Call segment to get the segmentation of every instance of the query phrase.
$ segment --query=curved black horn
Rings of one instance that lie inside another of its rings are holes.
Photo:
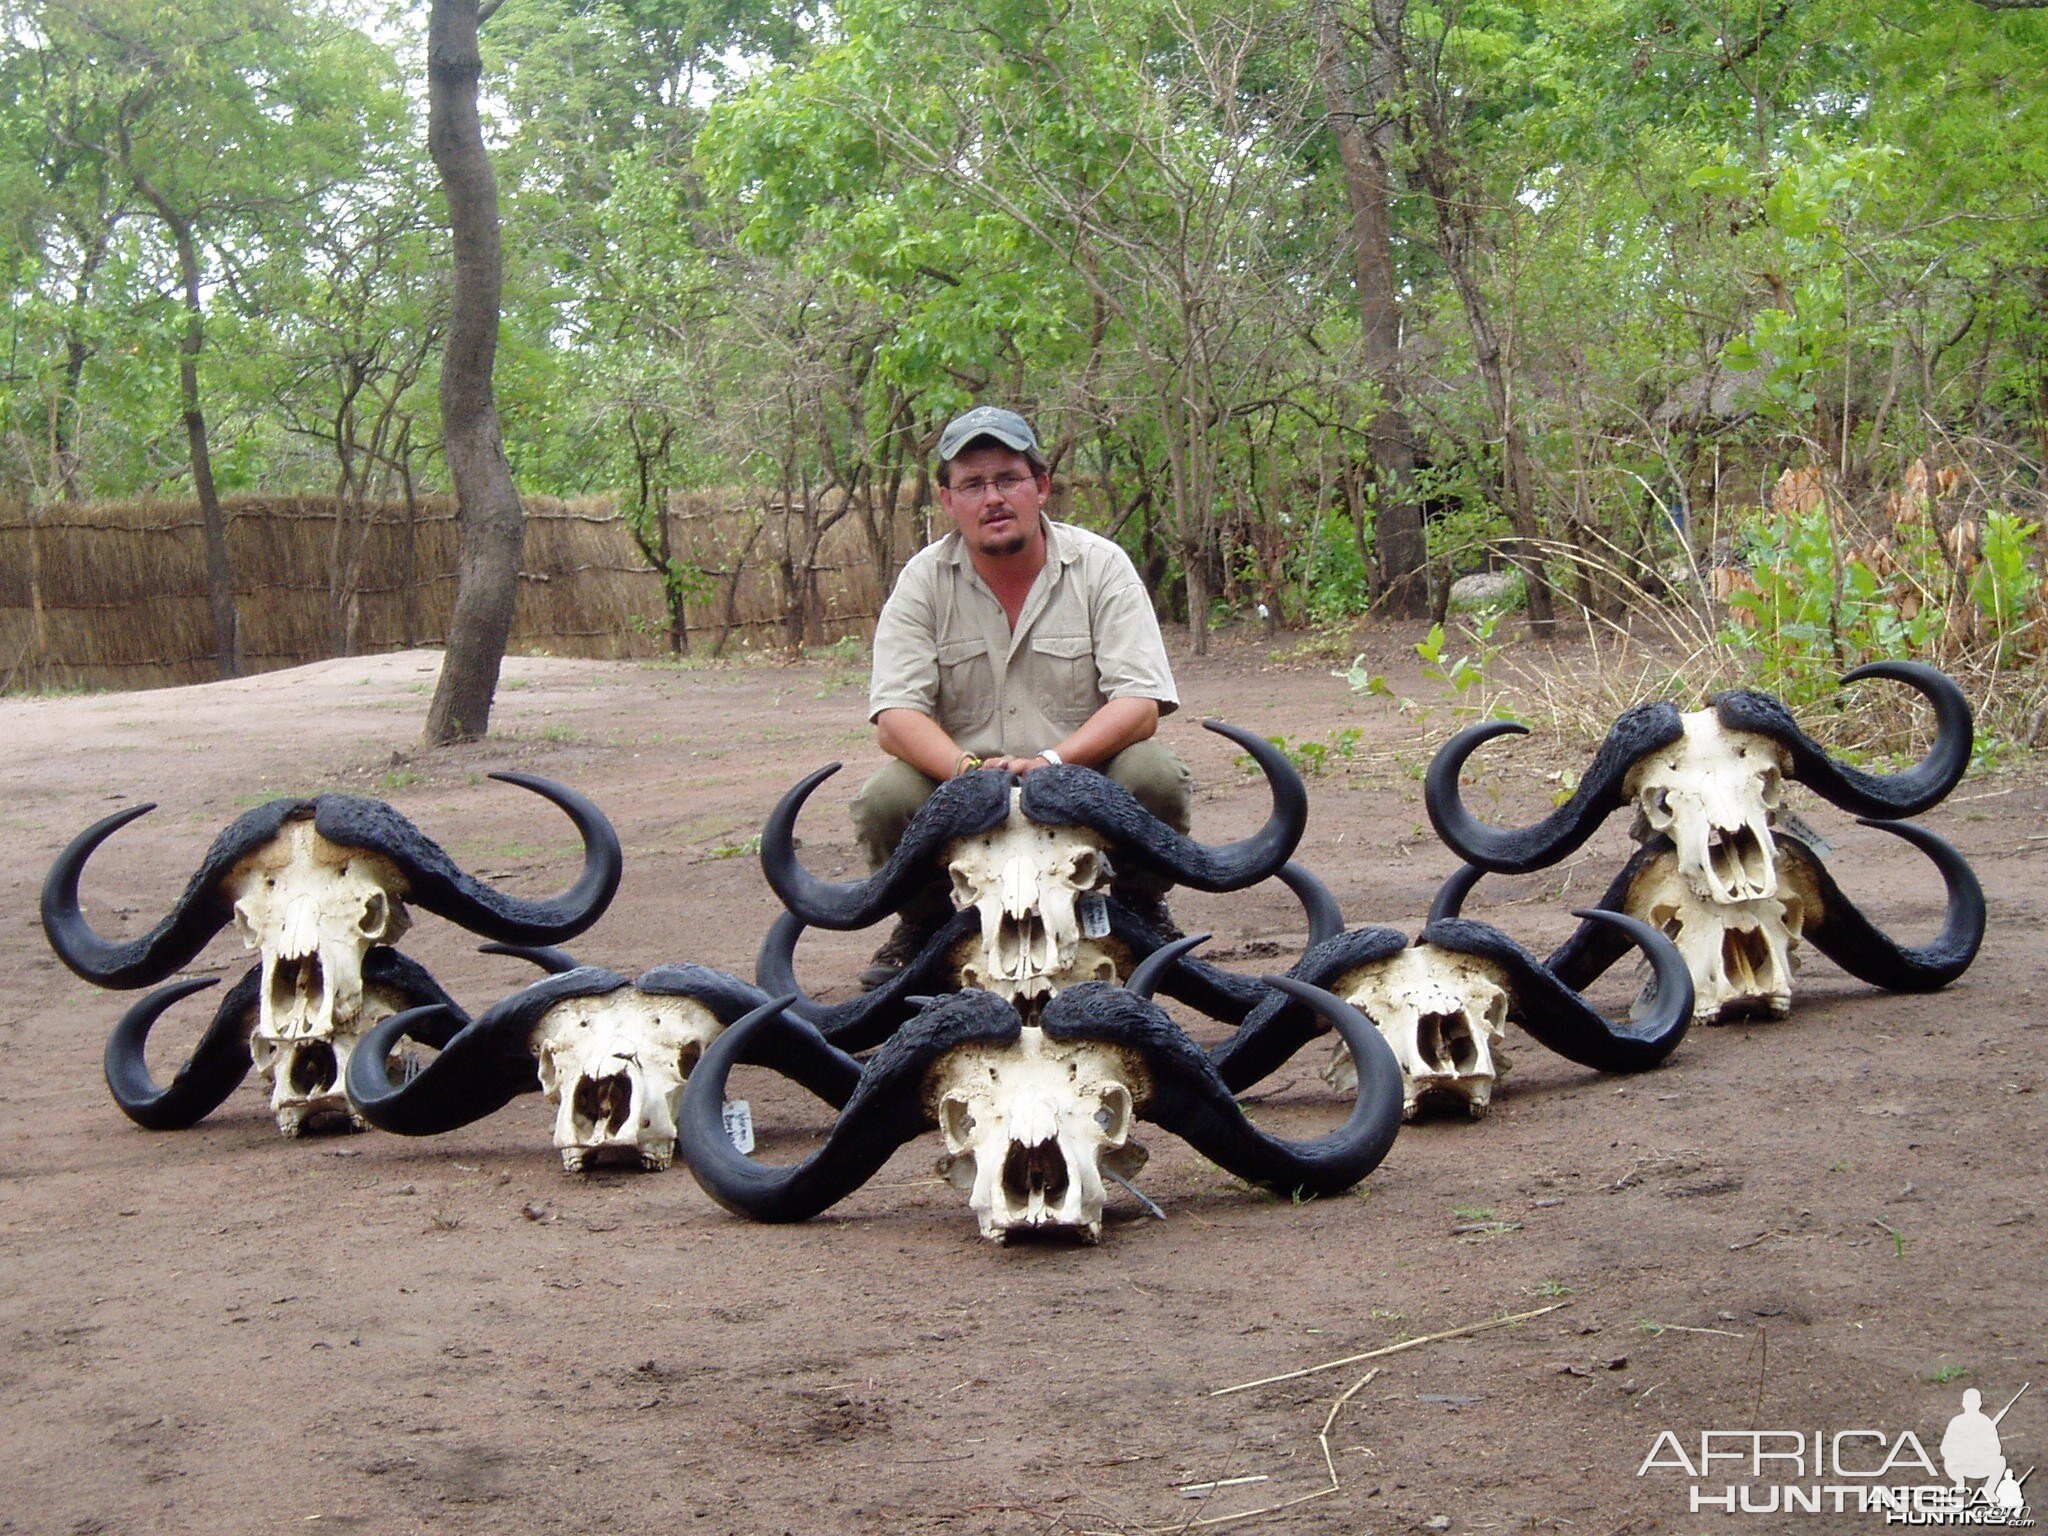
[[[862,1051],[879,1044],[918,1009],[914,999],[921,993],[951,992],[957,985],[950,958],[957,943],[979,932],[980,915],[975,908],[955,912],[947,923],[930,936],[911,962],[881,986],[837,1004],[825,1004],[810,998],[794,975],[794,948],[808,924],[794,913],[783,913],[773,922],[757,956],[756,980],[764,996],[790,994],[797,999],[788,1012],[812,1024],[826,1040],[845,1051]]]
[[[1660,702],[1631,707],[1616,720],[1569,800],[1539,822],[1520,830],[1501,830],[1481,823],[1464,808],[1458,784],[1465,760],[1478,746],[1501,735],[1526,734],[1528,728],[1511,721],[1483,721],[1456,734],[1434,757],[1425,776],[1425,808],[1441,840],[1462,859],[1492,872],[1523,873],[1555,863],[1581,846],[1624,799],[1624,784],[1629,768],[1644,755],[1677,741],[1684,728],[1675,706]]]
[[[136,1124],[148,1130],[175,1130],[192,1126],[224,1102],[249,1072],[252,1062],[248,1041],[260,1006],[261,966],[252,966],[222,999],[206,1032],[168,1087],[158,1087],[144,1060],[147,1037],[157,1019],[179,1000],[216,984],[218,978],[187,979],[150,992],[125,1012],[109,1036],[104,1055],[105,1080],[118,1106]]]
[[[1278,876],[1294,893],[1300,902],[1309,925],[1306,949],[1335,937],[1344,931],[1345,924],[1340,907],[1327,887],[1307,869],[1296,861],[1290,860],[1278,871]]]
[[[1291,857],[1307,824],[1307,795],[1299,775],[1281,751],[1254,732],[1216,720],[1206,720],[1203,727],[1226,737],[1252,756],[1267,778],[1273,806],[1266,822],[1256,833],[1235,842],[1213,847],[1196,842],[1160,822],[1125,789],[1090,769],[1065,765],[1037,771],[1024,778],[1021,806],[1025,816],[1042,824],[1087,826],[1107,838],[1116,852],[1197,890],[1217,892],[1240,890],[1278,873]]]
[[[1092,983],[1060,993],[1046,1008],[1042,1022],[1048,1036],[1098,1039],[1129,1046],[1140,1054],[1151,1084],[1136,1108],[1140,1117],[1164,1127],[1232,1174],[1284,1194],[1328,1195],[1350,1188],[1380,1164],[1401,1126],[1403,1082],[1394,1053],[1367,1017],[1332,994],[1291,977],[1265,977],[1265,984],[1282,990],[1336,1027],[1359,1062],[1359,1094],[1345,1125],[1315,1141],[1297,1142],[1273,1136],[1252,1124],[1206,1055],[1156,1007],[1122,989]]]
[[[1179,959],[1213,936],[1210,932],[1186,936],[1161,945],[1135,967],[1124,985],[1133,996],[1149,1001],[1163,978]]]
[[[1566,988],[1581,992],[1605,973],[1633,946],[1629,933],[1603,921],[1586,919],[1545,959],[1544,964]],[[1635,897],[1637,883],[1660,866],[1661,861],[1676,861],[1673,841],[1661,834],[1645,839],[1593,906],[1605,912],[1646,911],[1646,904]]]
[[[525,788],[553,803],[568,815],[584,842],[584,865],[575,883],[560,896],[549,899],[512,897],[459,868],[445,851],[386,803],[343,795],[321,796],[315,803],[315,829],[333,843],[371,850],[393,861],[408,878],[407,900],[486,938],[510,944],[543,945],[577,936],[598,920],[617,890],[624,861],[617,834],[604,814],[588,798],[554,781],[526,773],[496,772],[489,777]]]
[[[840,883],[822,881],[806,871],[796,857],[794,827],[801,807],[816,787],[842,767],[834,762],[808,775],[782,797],[762,828],[760,854],[764,876],[786,908],[812,926],[841,930],[864,927],[901,906],[915,887],[934,878],[936,856],[948,841],[989,831],[1007,819],[1013,776],[997,770],[971,772],[940,784],[914,818],[885,866],[864,880]]]
[[[971,992],[944,999],[903,1026],[861,1070],[860,1080],[823,1146],[798,1163],[782,1168],[759,1163],[734,1148],[723,1126],[722,1108],[731,1067],[763,1047],[757,1033],[766,1030],[816,1034],[809,1025],[784,1013],[795,998],[787,995],[772,1000],[733,1024],[710,1045],[692,1075],[679,1118],[679,1147],[699,1185],[724,1208],[762,1222],[802,1221],[834,1205],[873,1177],[901,1145],[935,1125],[923,1093],[928,1068],[947,1050],[976,1041],[1015,1038],[1022,1025],[1011,1006],[987,993]],[[818,1036],[807,1047],[813,1053],[833,1050]]]
[[[1460,918],[1431,924],[1422,935],[1423,942],[1490,961],[1508,976],[1511,1016],[1541,1044],[1572,1061],[1605,1072],[1637,1072],[1656,1066],[1676,1048],[1689,1029],[1695,1001],[1691,975],[1675,944],[1657,929],[1623,913],[1585,908],[1572,914],[1587,921],[1612,926],[1627,934],[1652,963],[1654,999],[1649,1015],[1632,1022],[1611,1022],[1541,962],[1496,928]]]
[[[1946,892],[1946,914],[1941,932],[1926,946],[1905,947],[1881,931],[1845,895],[1820,860],[1796,839],[1780,833],[1781,843],[1797,861],[1788,870],[1803,887],[1809,909],[1800,934],[1844,970],[1866,983],[1893,991],[1917,992],[1937,990],[1959,977],[1973,961],[1983,937],[1987,913],[1981,885],[1959,850],[1938,835],[1916,824],[1860,818],[1862,824],[1907,840],[1927,854],[1941,872]]]
[[[126,989],[154,984],[189,962],[232,917],[231,907],[216,893],[215,884],[222,862],[211,854],[199,874],[190,882],[172,912],[147,934],[121,944],[102,939],[82,915],[78,887],[83,867],[95,850],[112,834],[155,808],[154,804],[143,804],[109,815],[74,838],[57,857],[46,876],[41,895],[41,914],[45,933],[55,953],[76,974],[105,988]]]
[[[1218,1074],[1233,1094],[1242,1093],[1278,1070],[1312,1040],[1326,1033],[1329,1024],[1287,991],[1261,985],[1261,998],[1231,1037],[1215,1046],[1209,1054]],[[1405,935],[1389,926],[1370,926],[1345,932],[1312,947],[1289,970],[1290,977],[1327,990],[1351,971],[1389,959],[1408,947]]]
[[[1425,925],[1461,916],[1463,902],[1486,872],[1481,866],[1466,862],[1450,875],[1438,889],[1429,908]]]
[[[1797,725],[1786,706],[1769,695],[1743,689],[1717,695],[1712,704],[1724,727],[1767,735],[1785,748],[1792,762],[1791,775],[1831,802],[1859,817],[1888,820],[1919,814],[1945,798],[1966,771],[1973,751],[1974,731],[1972,711],[1960,688],[1942,671],[1919,662],[1893,661],[1867,664],[1843,675],[1844,685],[1870,677],[1902,682],[1921,694],[1936,710],[1937,740],[1917,765],[1896,775],[1876,775],[1837,762]]]
[[[745,1064],[769,1066],[836,1108],[843,1106],[859,1083],[859,1063],[842,1050],[826,1045],[814,1031],[785,1030],[758,1035],[756,1049],[740,1058]],[[647,995],[685,997],[701,1005],[726,1028],[770,1000],[766,991],[727,973],[696,964],[668,963],[644,972],[633,985]]]
[[[380,1129],[407,1136],[439,1135],[489,1116],[521,1094],[540,1090],[538,1067],[530,1045],[531,1033],[549,1007],[570,998],[605,995],[629,984],[624,977],[607,970],[589,967],[543,979],[499,1002],[447,1039],[448,1008],[437,1003],[386,1017],[366,1032],[349,1058],[344,1087],[351,1103],[366,1121]],[[440,1053],[404,1083],[392,1083],[388,1060],[406,1039],[429,1042],[446,1037]]]
[[[506,956],[524,960],[549,974],[563,974],[579,968],[580,963],[565,950],[553,946],[531,945],[492,942],[477,946],[480,953]]]

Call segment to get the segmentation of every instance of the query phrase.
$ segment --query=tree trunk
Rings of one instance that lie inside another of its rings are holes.
[[[208,601],[213,624],[218,677],[225,679],[240,676],[243,670],[238,615],[225,521],[211,469],[207,429],[200,395],[198,363],[204,344],[204,322],[196,241],[191,224],[144,175],[133,173],[134,188],[149,202],[174,238],[187,319],[180,341],[180,394],[194,492],[201,514]]]
[[[1318,78],[1339,156],[1351,217],[1350,234],[1360,326],[1361,357],[1368,377],[1379,387],[1382,403],[1368,431],[1377,484],[1375,527],[1378,587],[1387,610],[1400,616],[1417,617],[1428,608],[1426,534],[1414,491],[1414,437],[1405,413],[1399,354],[1400,316],[1391,245],[1391,189],[1383,140],[1393,131],[1393,118],[1369,130],[1363,124],[1347,77],[1335,0],[1316,0]],[[1394,74],[1388,31],[1398,35],[1407,0],[1374,0],[1368,104],[1378,107]]]
[[[503,281],[496,186],[477,115],[480,8],[477,0],[432,0],[428,37],[429,149],[444,188],[453,238],[452,301],[439,393],[444,447],[458,506],[458,588],[442,666],[423,736],[429,746],[485,735],[499,671],[512,624],[524,530],[523,509],[504,453],[492,382]]]

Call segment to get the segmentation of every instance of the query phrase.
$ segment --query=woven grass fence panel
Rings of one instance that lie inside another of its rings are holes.
[[[218,675],[198,510],[189,502],[141,501],[28,506],[0,500],[0,692],[142,688],[208,681]],[[332,497],[234,497],[225,505],[245,671],[271,670],[339,656],[439,645],[444,641],[455,595],[457,535],[453,503],[446,497],[344,510]],[[602,659],[657,656],[669,650],[669,619],[661,581],[608,498],[567,502],[531,496],[511,651]],[[722,636],[728,648],[787,645],[794,597],[785,551],[808,544],[802,518],[732,496],[678,496],[669,510],[672,557],[699,572],[684,611],[687,640],[700,651]],[[884,586],[858,519],[846,516],[819,539],[810,567],[825,639],[870,634]],[[911,517],[899,510],[892,551],[898,565],[914,547]]]

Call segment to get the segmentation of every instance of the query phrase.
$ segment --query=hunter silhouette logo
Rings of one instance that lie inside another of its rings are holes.
[[[1961,1394],[1961,1410],[1948,1419],[1933,1457],[1915,1431],[1770,1429],[1766,1430],[1702,1430],[1689,1440],[1673,1430],[1661,1430],[1637,1469],[1637,1477],[1677,1474],[1685,1480],[1687,1511],[1735,1514],[1867,1514],[1881,1517],[1886,1525],[2032,1527],[2025,1491],[2035,1467],[2015,1470],[2011,1436],[2000,1433],[2009,1413],[2032,1388],[2028,1382],[1994,1414],[1984,1413],[1982,1394],[1972,1387]]]
[[[1962,1394],[1962,1411],[1951,1419],[1939,1445],[1943,1469],[1959,1490],[1977,1482],[1977,1490],[1995,1509],[2016,1512],[2023,1521],[2027,1515],[2022,1488],[2025,1478],[2015,1476],[2003,1455],[1998,1425],[2028,1388],[2024,1386],[1994,1418],[1981,1412],[1981,1393],[1973,1387]]]

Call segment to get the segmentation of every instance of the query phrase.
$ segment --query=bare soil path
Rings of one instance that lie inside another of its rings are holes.
[[[2048,953],[2048,780],[2031,766],[1971,779],[1927,820],[1974,859],[1991,900],[1992,932],[1973,971],[1942,995],[1883,996],[1811,958],[1793,1020],[1697,1031],[1663,1070],[1632,1080],[1598,1078],[1523,1040],[1490,1119],[1415,1124],[1359,1192],[1298,1207],[1257,1195],[1155,1130],[1144,1185],[1164,1223],[1119,1193],[1100,1248],[989,1246],[921,1141],[827,1217],[787,1229],[746,1225],[714,1207],[685,1172],[563,1174],[538,1096],[447,1138],[279,1137],[253,1080],[196,1129],[151,1135],[118,1114],[99,1076],[104,1036],[129,999],[89,988],[52,959],[35,916],[41,874],[71,835],[121,804],[160,802],[94,859],[85,896],[104,933],[141,932],[165,910],[220,827],[269,797],[340,789],[389,799],[466,865],[524,893],[555,892],[574,870],[575,836],[555,811],[482,775],[515,767],[571,782],[612,815],[629,855],[623,890],[575,953],[625,972],[686,959],[744,974],[775,910],[749,842],[780,790],[823,760],[849,760],[804,815],[806,858],[821,875],[850,871],[843,805],[873,765],[858,661],[699,667],[512,660],[488,744],[416,754],[436,658],[413,652],[159,693],[0,701],[0,883],[0,1532],[1124,1532],[1211,1529],[1226,1517],[1304,1500],[1221,1528],[1321,1533],[1867,1530],[1883,1516],[1692,1513],[1692,1491],[1936,1481],[1917,1468],[1814,1473],[1811,1436],[1863,1429],[1935,1448],[1965,1386],[1995,1407],[2033,1382],[1999,1427],[2018,1471],[2048,1457],[2042,965]],[[1328,660],[1282,664],[1242,641],[1178,663],[1189,708],[1166,726],[1201,781],[1197,835],[1237,837],[1264,817],[1264,794],[1200,714],[1329,748],[1301,858],[1331,883],[1350,921],[1415,927],[1451,861],[1426,828],[1417,776],[1431,746],[1415,719],[1332,678]],[[1884,926],[1918,940],[1938,922],[1939,886],[1912,850],[1802,802],[1838,846],[1837,875]],[[1487,883],[1470,907],[1541,953],[1626,855],[1620,817],[1580,857],[1544,878]],[[1175,902],[1226,965],[1280,969],[1301,941],[1300,915],[1278,890]],[[424,914],[404,945],[475,1011],[532,973]],[[1666,1429],[1694,1460],[1703,1430],[1803,1430],[1806,1462],[1640,1470]],[[1498,748],[1474,807],[1502,821],[1541,813],[1544,768],[1584,763],[1584,748]],[[1264,1122],[1301,1136],[1339,1118],[1315,1053],[1258,1090]],[[815,992],[842,996],[876,935],[813,935],[798,958]],[[1544,1307],[1534,1319],[1220,1397],[1213,1390]],[[203,1022],[194,1001],[162,1024],[166,1073]],[[247,962],[224,935],[198,968],[232,976]],[[782,1144],[821,1116],[793,1097]]]

